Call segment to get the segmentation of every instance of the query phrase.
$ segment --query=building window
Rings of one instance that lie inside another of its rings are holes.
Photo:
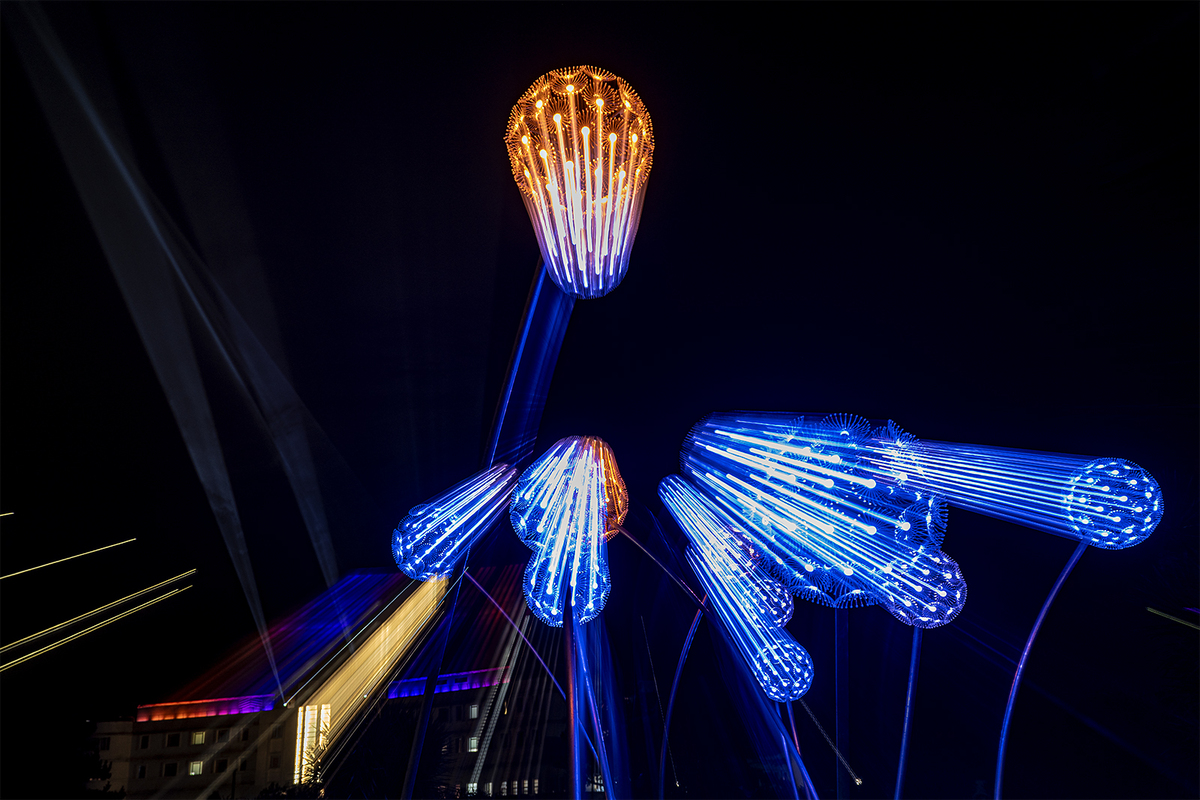
[[[241,740],[244,742],[249,741],[250,737],[250,732],[249,728],[244,728],[241,733]]]
[[[188,774],[191,776],[201,775],[203,771],[203,761],[191,761],[189,764],[189,769]]]
[[[199,731],[191,733],[191,745],[203,745],[205,742],[205,731]]]
[[[467,787],[467,796],[473,796],[477,795],[478,791],[478,784],[474,782],[468,782]]]
[[[178,765],[174,762],[170,762],[168,763],[164,763],[162,767],[162,777],[176,777]]]
[[[478,704],[471,704],[469,707],[469,711],[468,715],[469,719],[477,719],[479,715],[479,708]]]
[[[492,782],[489,781],[484,784],[484,794],[490,797],[492,794]]]
[[[229,742],[229,729],[222,729],[217,731],[217,743]]]
[[[282,738],[282,728],[278,726],[272,730],[270,738],[275,739]]]
[[[146,765],[138,765],[136,773],[136,777],[143,780],[146,776]]]
[[[218,774],[227,771],[228,763],[227,759],[218,759],[215,764],[215,770]]]
[[[523,780],[522,793],[528,796],[529,792],[529,779]]]
[[[533,781],[533,794],[537,796],[539,789],[539,781],[536,777]]]
[[[468,751],[473,753],[478,751],[479,747],[479,737],[473,736],[469,738],[468,745]]]
[[[278,769],[280,765],[280,755],[271,755],[269,762],[269,769]]]
[[[140,738],[140,749],[148,749],[150,745],[150,735],[142,735]]]
[[[166,735],[166,747],[178,747],[180,744],[180,733],[170,733]]]
[[[239,764],[239,771],[244,772],[250,771],[251,767],[250,764],[249,759],[245,758],[241,758]]]
[[[106,751],[110,749],[110,737],[100,737],[98,741],[98,751]]]
[[[508,786],[507,781],[500,781],[500,796],[503,797],[507,796],[507,788]]]

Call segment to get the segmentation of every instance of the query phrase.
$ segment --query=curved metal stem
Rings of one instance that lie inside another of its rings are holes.
[[[684,642],[671,687],[664,722],[662,747],[660,752],[659,775],[658,798],[663,799],[665,765],[669,736],[669,731],[674,702],[678,685],[682,671],[690,646],[703,614],[703,600],[697,610]]]
[[[637,546],[640,550],[658,565],[664,572],[669,577],[689,596],[698,607],[702,606],[702,600],[677,576],[630,533],[623,527],[618,526],[618,530]]]
[[[796,730],[792,705],[790,702],[786,704],[789,724],[791,731],[801,773],[809,800],[818,800],[818,796],[810,777],[804,765],[800,752],[798,737]]]
[[[894,795],[895,800],[900,800],[903,784],[911,725],[911,719],[919,661],[922,633],[922,629],[914,627],[908,686],[906,699],[904,721],[897,776]]]
[[[1015,700],[1033,642],[1052,603],[1066,579],[1088,546],[1086,542],[1080,542],[1051,589],[1032,628],[1017,666],[1004,715],[999,743],[994,792],[994,800],[1000,800],[1002,780],[1005,752],[1010,722]]]

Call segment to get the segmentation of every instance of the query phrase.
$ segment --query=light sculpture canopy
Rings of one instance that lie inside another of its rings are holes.
[[[787,414],[738,412],[710,415],[694,427],[681,450],[681,469],[697,488],[743,525],[755,550],[764,553],[763,566],[798,597],[839,608],[878,603],[903,623],[924,628],[945,625],[961,611],[966,598],[966,585],[958,565],[940,549],[945,527],[945,504],[935,495],[884,485],[863,471],[859,462],[871,428],[863,419],[842,414],[813,421]]]
[[[813,666],[810,656],[783,627],[791,616],[793,608],[792,598],[785,588],[758,569],[759,555],[749,546],[749,538],[742,526],[706,499],[684,478],[672,474],[659,483],[659,496],[690,541],[685,556],[706,591],[709,608],[715,612],[731,641],[750,668],[764,692],[774,701],[789,702],[798,699],[808,691],[813,678]]]
[[[513,172],[531,220],[548,273],[563,291],[578,298],[597,298],[609,293],[624,278],[639,220],[654,146],[650,117],[638,96],[623,79],[591,65],[554,70],[538,78],[513,107],[504,136]]]
[[[478,538],[489,529],[502,513],[517,478],[516,470],[501,462],[480,472],[425,503],[414,507],[395,529],[392,542],[393,556],[399,568],[412,578],[424,581],[447,576]]]
[[[628,494],[610,447],[599,437],[573,436],[559,440],[523,473],[511,498],[510,519],[519,538],[534,551],[525,571],[523,588],[529,609],[543,622],[554,627],[562,626],[568,602],[579,625],[594,619],[602,610],[612,587],[607,558],[607,539],[616,534],[628,510]]]

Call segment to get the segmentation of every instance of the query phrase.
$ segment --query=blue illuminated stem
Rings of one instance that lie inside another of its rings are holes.
[[[1088,542],[1082,540],[1072,554],[1049,593],[1032,628],[1018,663],[1008,698],[1002,725],[999,743],[994,794],[995,800],[1000,800],[1005,752],[1011,716],[1019,686],[1033,642],[1052,603],[1066,579],[1088,546]]]
[[[911,726],[911,721],[919,662],[922,632],[921,628],[913,628],[913,637],[902,737],[897,776],[894,795],[895,800],[900,800],[901,796],[905,772]]]
[[[516,471],[503,462],[480,472],[425,503],[414,507],[393,532],[393,556],[399,568],[412,578],[424,581],[446,576],[482,534],[489,530],[505,508],[516,479]]]
[[[809,775],[804,765],[800,751],[793,710],[791,703],[785,704],[788,716],[789,725],[796,751],[799,766],[803,778],[806,791],[809,800],[818,800],[817,793]]]
[[[668,745],[670,725],[676,693],[684,664],[693,639],[703,615],[703,607],[697,609],[690,627],[684,641],[671,687],[664,721],[663,740],[660,753],[658,797],[662,800],[664,796],[664,783],[666,759]]]
[[[568,683],[568,796],[574,800],[581,800],[583,788],[582,766],[583,756],[579,738],[579,683],[576,640],[577,632],[570,604],[569,594],[566,599],[567,606],[563,624]]]

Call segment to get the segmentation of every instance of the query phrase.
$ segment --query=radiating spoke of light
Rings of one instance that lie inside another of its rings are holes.
[[[112,548],[136,541],[136,537],[130,539],[115,543],[60,559],[5,575],[0,576],[0,580],[5,579],[46,567],[54,565]]]
[[[562,626],[569,593],[574,618],[582,625],[600,614],[612,587],[607,558],[607,539],[616,534],[628,510],[628,494],[610,446],[598,437],[574,436],[561,439],[523,473],[512,496],[510,518],[517,535],[534,551],[524,575],[524,593],[530,609],[542,622],[555,627]]]
[[[445,577],[482,534],[489,530],[506,506],[517,476],[516,470],[501,462],[480,472],[425,503],[414,507],[395,529],[392,544],[393,556],[399,568],[413,579],[426,580]]]
[[[650,118],[640,98],[624,80],[605,70],[589,65],[554,70],[538,78],[512,108],[505,137],[513,174],[526,205],[549,275],[564,292],[580,298],[601,297],[617,286],[625,274],[638,225],[655,143]]]
[[[0,673],[71,642],[94,631],[127,617],[143,609],[181,593],[193,587],[190,585],[176,589],[83,630],[33,652],[9,662],[0,665]]]
[[[959,613],[966,599],[966,586],[957,564],[940,550],[946,522],[945,502],[932,493],[885,485],[862,469],[860,462],[871,428],[864,420],[843,415],[808,420],[793,415],[751,412],[712,414],[693,428],[681,451],[682,473],[704,494],[738,522],[753,551],[761,555],[761,566],[797,597],[839,608],[877,604],[908,625],[933,627],[947,623]]]
[[[5,652],[75,623],[92,617],[179,580],[195,574],[197,570],[193,569],[186,572],[151,586],[68,620],[0,647],[0,653]]]

